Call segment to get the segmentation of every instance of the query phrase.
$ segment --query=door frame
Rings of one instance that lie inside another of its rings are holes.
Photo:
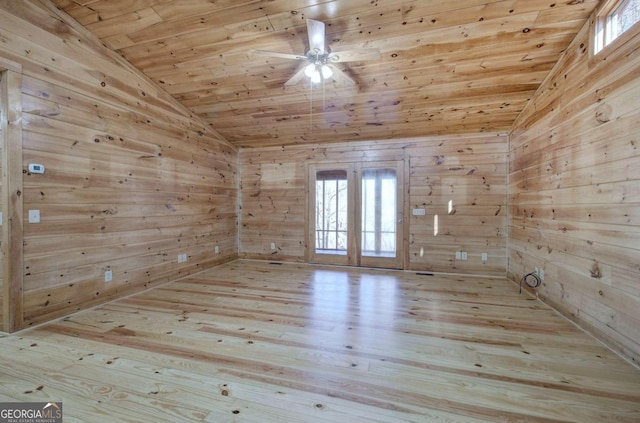
[[[305,258],[308,263],[368,267],[403,269],[407,267],[408,259],[407,255],[408,247],[408,225],[409,221],[406,217],[407,209],[407,161],[401,160],[389,160],[354,162],[310,162],[306,164],[305,233],[305,243],[306,247]],[[396,258],[385,258],[366,256],[362,256],[361,252],[362,178],[362,170],[369,168],[382,168],[386,167],[396,169],[397,206],[396,227]],[[316,172],[323,170],[347,170],[347,183],[350,190],[348,197],[348,217],[347,240],[348,247],[346,254],[315,254],[315,220]]]
[[[24,327],[23,280],[24,273],[23,216],[23,156],[22,133],[22,66],[0,56],[0,101],[2,105],[0,113],[0,157],[1,165],[0,210],[2,214],[2,223],[0,227],[0,246],[2,279],[0,284],[2,307],[2,317],[0,321],[0,331],[14,332]]]
[[[306,167],[307,176],[306,203],[306,209],[305,213],[306,219],[306,261],[309,263],[343,265],[355,266],[357,262],[353,249],[347,248],[346,255],[336,254],[316,254],[315,250],[315,227],[316,217],[315,212],[316,180],[315,176],[318,171],[329,170],[345,170],[347,174],[347,187],[356,186],[355,180],[354,163],[309,163]],[[356,241],[352,225],[348,223],[347,227],[347,246],[352,245]],[[355,206],[355,196],[347,195],[347,210],[353,210]],[[348,215],[349,223],[352,217]]]

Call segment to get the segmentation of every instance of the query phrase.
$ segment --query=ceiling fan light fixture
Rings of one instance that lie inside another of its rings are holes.
[[[334,74],[333,73],[332,69],[329,66],[325,64],[326,65],[322,65],[321,70],[322,75],[324,79],[332,78],[330,77]]]
[[[330,78],[333,74],[332,70],[327,64],[321,65],[315,63],[311,63],[305,68],[304,72],[307,77],[310,78],[312,83],[321,83],[322,79],[326,79]]]
[[[311,77],[311,82],[314,83],[320,83],[322,79],[321,78],[320,72],[316,69],[315,68],[313,74]]]
[[[306,67],[304,72],[307,77],[312,78],[315,73],[317,73],[316,69],[316,65],[313,63],[311,63]]]

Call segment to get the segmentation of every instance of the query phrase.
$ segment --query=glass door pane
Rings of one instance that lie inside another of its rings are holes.
[[[397,184],[396,169],[366,169],[362,170],[362,230],[361,255],[375,257],[396,257]]]
[[[404,262],[403,249],[404,235],[403,212],[403,185],[404,163],[400,161],[395,162],[375,162],[363,163],[359,165],[359,203],[360,211],[358,256],[357,261],[360,266],[392,268],[403,268]]]
[[[356,250],[354,249],[353,188],[353,164],[310,164],[308,171],[308,205],[309,209],[307,250],[310,262],[328,264],[355,265]]]
[[[347,255],[348,210],[347,194],[348,187],[346,170],[326,170],[316,172],[315,221],[315,244],[316,254],[332,254]]]

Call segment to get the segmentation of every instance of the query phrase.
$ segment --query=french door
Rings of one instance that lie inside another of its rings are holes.
[[[401,161],[380,162],[324,164],[310,164],[308,170],[308,241],[309,261],[315,263],[392,268],[403,268],[403,181],[404,165]]]

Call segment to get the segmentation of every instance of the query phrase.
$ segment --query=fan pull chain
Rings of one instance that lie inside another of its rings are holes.
[[[309,96],[310,100],[309,104],[310,104],[309,110],[310,110],[309,114],[310,124],[310,135],[312,132],[313,124],[312,117],[313,111],[312,111],[313,91],[313,83],[310,79],[309,85],[310,87],[310,94]]]
[[[326,105],[325,104],[325,80],[323,77],[322,82],[322,112],[325,112]]]

